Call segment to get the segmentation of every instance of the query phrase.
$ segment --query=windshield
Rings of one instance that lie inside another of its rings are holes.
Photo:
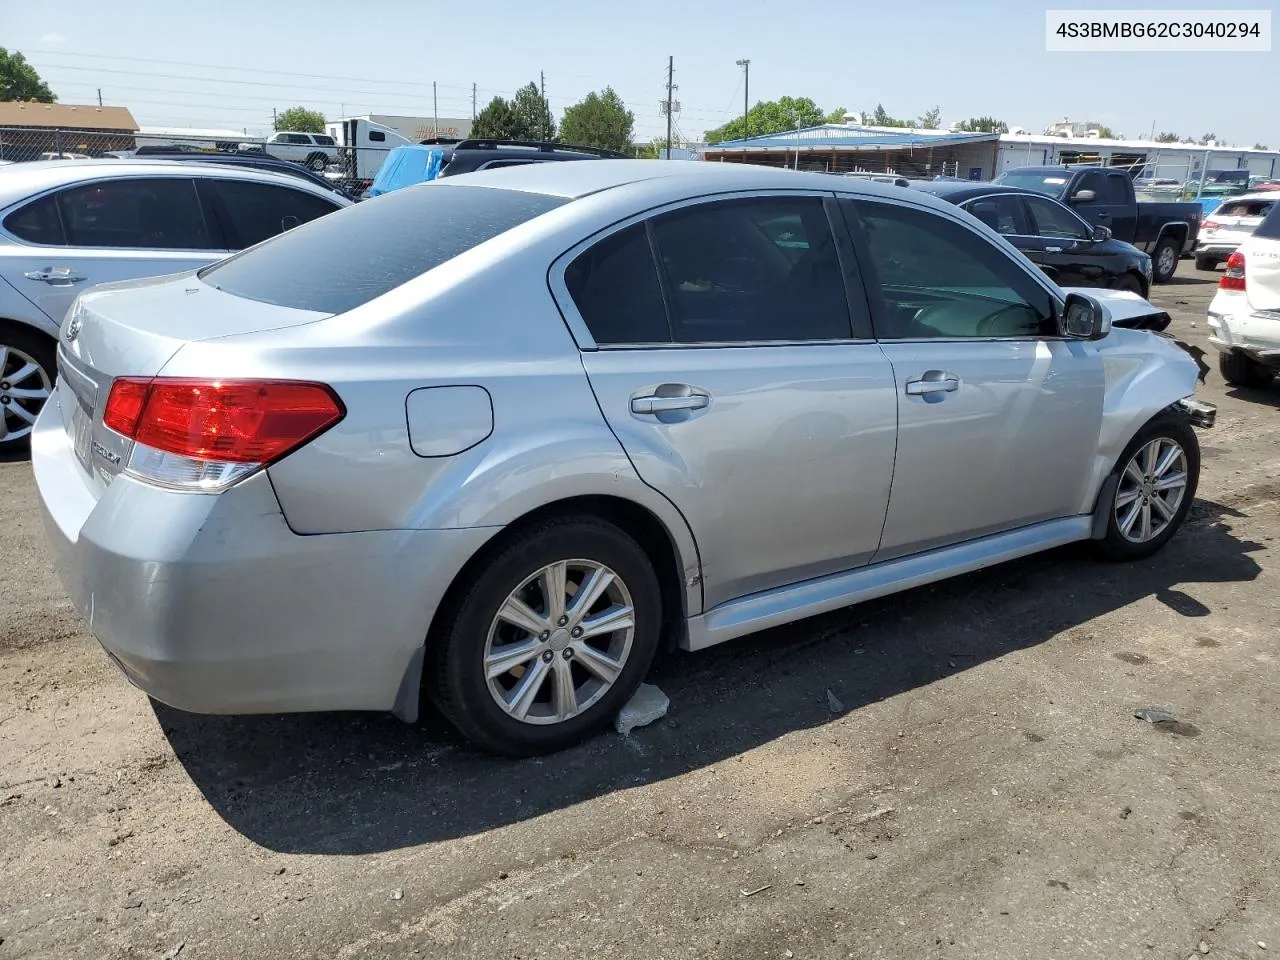
[[[996,182],[1013,186],[1041,193],[1059,200],[1064,193],[1069,180],[1068,172],[1035,172],[1014,170],[1001,175]]]
[[[459,187],[425,184],[361,203],[302,225],[199,272],[200,279],[217,289],[252,300],[331,314],[346,312],[515,227],[567,202],[562,198],[526,192],[479,187]]]

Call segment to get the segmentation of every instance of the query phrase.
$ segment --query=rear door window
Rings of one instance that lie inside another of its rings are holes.
[[[333,314],[348,311],[523,223],[566,203],[564,198],[520,191],[429,183],[370,200],[320,218],[200,271],[200,277],[211,286],[241,297],[282,306]]]
[[[1021,199],[1015,195],[994,195],[975,199],[963,205],[963,209],[999,233],[1006,236],[1031,235],[1031,231],[1025,220]]]
[[[653,218],[653,230],[675,342],[801,341],[850,339],[853,334],[842,269],[823,201],[816,197],[763,197],[709,202],[684,208]]]
[[[211,187],[221,203],[218,209],[229,249],[240,250],[339,209],[336,204],[307,192],[277,185],[235,180],[212,180]]]
[[[133,178],[92,183],[66,189],[56,194],[69,246],[145,249],[180,249],[207,250],[213,247],[193,179],[175,178]]]

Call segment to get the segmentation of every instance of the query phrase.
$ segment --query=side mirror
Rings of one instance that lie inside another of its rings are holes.
[[[1075,192],[1071,198],[1071,203],[1088,203],[1093,202],[1096,198],[1096,192],[1088,189],[1083,189]]]
[[[1102,225],[1094,225],[1092,233],[1092,240],[1095,242],[1104,242],[1112,238],[1112,232],[1110,228]]]
[[[1090,297],[1075,292],[1067,296],[1065,303],[1060,326],[1061,335],[1073,339],[1096,341],[1102,339],[1110,332],[1111,324],[1110,316],[1100,302]]]

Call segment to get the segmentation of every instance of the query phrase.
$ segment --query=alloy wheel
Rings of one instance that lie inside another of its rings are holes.
[[[1159,252],[1158,268],[1161,275],[1170,275],[1176,269],[1177,255],[1175,248],[1169,245],[1164,245]]]
[[[506,714],[519,722],[542,725],[561,723],[581,714],[599,701],[618,679],[627,663],[635,633],[635,612],[631,594],[622,579],[609,567],[591,560],[573,559],[554,562],[535,572],[510,593],[492,620],[484,648],[483,665],[489,692]]]
[[[0,344],[0,443],[22,440],[30,435],[37,416],[52,392],[52,383],[49,374],[34,357],[16,347]]]
[[[1136,452],[1124,469],[1116,493],[1114,510],[1118,530],[1122,537],[1133,543],[1146,543],[1161,535],[1175,518],[1186,492],[1188,481],[1187,453],[1176,440],[1163,436],[1154,438]]]

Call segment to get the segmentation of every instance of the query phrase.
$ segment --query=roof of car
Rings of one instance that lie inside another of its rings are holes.
[[[1280,191],[1272,190],[1270,191],[1259,191],[1242,194],[1223,197],[1220,206],[1226,206],[1227,204],[1244,201],[1247,202],[1266,201],[1273,202],[1280,201]]]
[[[1019,187],[983,181],[911,181],[910,188],[932,194],[953,203],[960,203],[974,197],[1005,193],[1014,194],[1028,194],[1034,192]]]
[[[239,165],[126,158],[33,161],[7,165],[0,176],[0,210],[45,190],[106,177],[118,178],[181,174],[244,180],[298,187],[320,193],[324,189],[292,175]]]
[[[748,164],[671,160],[630,160],[601,159],[590,163],[537,163],[471,173],[440,179],[432,184],[457,186],[482,185],[573,199],[627,185],[659,180],[672,187],[685,183],[707,192],[761,189],[815,189],[888,197],[901,196],[902,187],[872,181]]]

